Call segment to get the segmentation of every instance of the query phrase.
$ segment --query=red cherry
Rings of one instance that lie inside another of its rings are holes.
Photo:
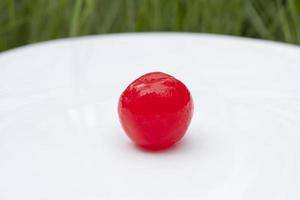
[[[148,149],[160,149],[168,147],[177,142],[183,137],[190,123],[193,112],[193,103],[191,95],[188,89],[182,82],[167,74],[160,72],[151,72],[140,77],[131,83],[122,94],[119,100],[118,110],[120,121],[126,133],[133,142],[138,145]]]

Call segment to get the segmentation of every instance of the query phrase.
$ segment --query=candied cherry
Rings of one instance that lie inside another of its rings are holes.
[[[152,150],[157,150],[167,148],[180,140],[186,132],[190,123],[193,113],[193,103],[191,95],[188,89],[183,83],[172,76],[161,72],[151,72],[140,77],[131,83],[120,96],[118,107],[119,118],[123,128],[132,141],[139,146]]]

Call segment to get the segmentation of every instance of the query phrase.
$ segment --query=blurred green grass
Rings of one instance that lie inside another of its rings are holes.
[[[0,0],[0,51],[31,43],[58,38],[107,33],[132,32],[161,31],[196,32],[214,33],[232,35],[260,38],[279,41],[296,44],[300,45],[300,0]]]

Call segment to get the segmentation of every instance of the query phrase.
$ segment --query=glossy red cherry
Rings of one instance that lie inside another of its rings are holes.
[[[119,100],[118,110],[120,121],[125,131],[131,140],[138,145],[150,149],[160,149],[168,147],[180,140],[184,135],[190,123],[193,112],[193,103],[191,95],[188,89],[183,83],[172,76],[161,72],[152,72],[142,76],[131,83],[122,94]]]

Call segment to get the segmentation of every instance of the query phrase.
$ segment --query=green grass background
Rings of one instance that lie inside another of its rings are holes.
[[[67,37],[96,34],[128,32],[165,31],[215,33],[260,38],[281,41],[300,45],[300,0],[0,0],[0,51],[31,43],[58,38]]]

